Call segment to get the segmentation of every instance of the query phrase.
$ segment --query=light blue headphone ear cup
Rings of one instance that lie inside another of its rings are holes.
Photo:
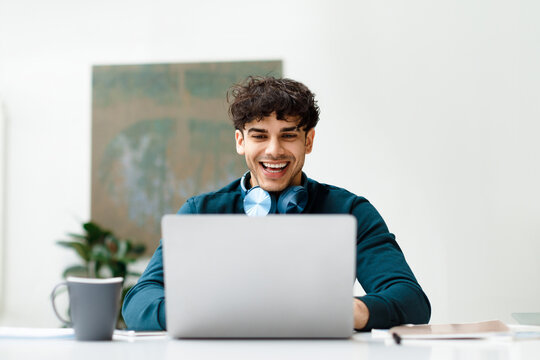
[[[249,216],[265,216],[269,214],[275,213],[276,205],[275,206],[276,201],[272,195],[260,187],[257,186],[250,189],[246,194],[243,202],[244,208],[244,212]]]
[[[308,198],[308,194],[306,189],[302,186],[294,186],[288,188],[282,193],[277,201],[277,211],[281,214],[287,214],[302,213],[307,205]]]

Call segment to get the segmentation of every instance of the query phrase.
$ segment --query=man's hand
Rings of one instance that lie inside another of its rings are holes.
[[[353,303],[354,326],[355,327],[353,328],[358,330],[363,329],[366,325],[368,321],[369,317],[369,311],[366,305],[361,300],[354,298]]]

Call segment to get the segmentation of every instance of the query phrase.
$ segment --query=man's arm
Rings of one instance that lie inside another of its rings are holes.
[[[407,323],[418,324],[428,323],[431,313],[429,300],[418,283],[406,261],[401,250],[396,242],[393,234],[389,233],[388,229],[382,218],[373,206],[366,200],[359,197],[352,211],[358,221],[357,256],[357,279],[366,292],[366,295],[357,299],[361,303],[354,301],[355,329],[370,330],[374,328],[389,328],[393,326]]]
[[[145,330],[149,331],[166,329],[165,313],[165,304],[161,240],[159,245],[144,272],[134,287],[127,293],[123,303],[122,312],[127,328],[131,330]]]
[[[165,302],[163,269],[162,250],[161,240],[159,245],[144,272],[134,287],[127,293],[123,303],[122,314],[129,330],[166,330]],[[178,210],[178,214],[189,214],[193,213],[190,199]]]

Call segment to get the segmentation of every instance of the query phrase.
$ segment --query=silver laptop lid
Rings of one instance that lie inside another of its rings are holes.
[[[353,330],[353,287],[355,271],[356,219],[350,215],[278,215],[256,218],[239,215],[165,215],[162,221],[167,328],[171,336],[204,338],[213,337],[295,337],[299,338],[350,337]]]

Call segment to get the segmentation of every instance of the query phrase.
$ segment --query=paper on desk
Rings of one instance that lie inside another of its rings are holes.
[[[75,339],[73,328],[34,328],[12,327],[0,327],[0,339]],[[168,332],[162,331],[153,331],[139,332],[128,330],[114,330],[114,338],[120,339],[151,338],[166,337]]]
[[[523,340],[536,339],[540,339],[540,326],[526,325],[509,325],[512,335],[512,340]]]
[[[12,327],[0,327],[0,339],[70,339],[74,338],[74,332],[72,328],[34,328]]]
[[[150,339],[165,338],[168,336],[166,331],[144,331],[122,330],[115,330],[113,336],[114,339],[122,340],[141,339],[145,338]]]

